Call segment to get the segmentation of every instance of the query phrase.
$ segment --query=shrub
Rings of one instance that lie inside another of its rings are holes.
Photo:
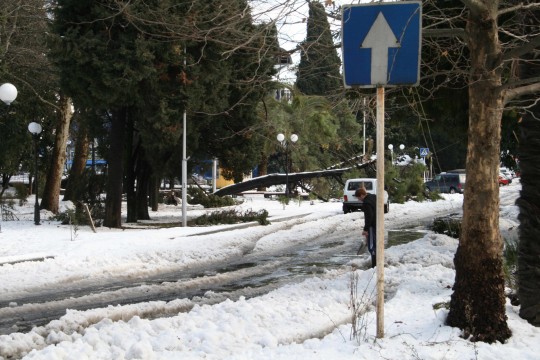
[[[220,207],[231,206],[239,204],[239,202],[228,196],[221,197],[213,194],[209,194],[205,193],[202,189],[198,188],[189,188],[187,193],[191,196],[189,203],[192,204],[199,204],[206,208],[216,208]]]
[[[60,221],[62,225],[90,225],[90,220],[81,202],[78,202],[75,207],[75,209],[68,209],[53,216],[52,220]],[[95,227],[101,226],[103,221],[104,215],[104,209],[102,203],[97,203],[90,207],[89,208]]]
[[[243,212],[233,209],[229,210],[218,211],[203,215],[195,219],[194,222],[197,225],[207,225],[230,224],[234,224],[238,223],[256,221],[263,225],[269,225],[268,214],[267,210],[261,210],[257,212],[251,210],[247,210]]]
[[[425,165],[418,163],[412,163],[404,166],[389,166],[386,171],[385,176],[385,181],[391,202],[398,203],[403,203],[410,200],[423,201],[427,198],[424,189],[423,174],[425,170]]]
[[[459,238],[461,233],[461,219],[456,219],[448,217],[442,218],[436,218],[431,226],[431,230],[436,233],[443,234],[450,236],[454,238]]]
[[[518,263],[518,246],[517,242],[504,238],[503,263],[503,268],[507,286],[515,293],[519,292],[518,291],[517,271]]]
[[[15,192],[15,196],[19,201],[19,206],[20,206],[24,205],[27,201],[29,194],[28,187],[24,184],[20,183],[16,183],[14,184]]]

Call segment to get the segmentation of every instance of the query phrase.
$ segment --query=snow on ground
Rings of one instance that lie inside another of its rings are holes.
[[[386,251],[385,282],[385,338],[376,339],[375,288],[376,275],[373,270],[356,270],[354,259],[341,271],[335,270],[313,276],[298,284],[284,286],[261,296],[221,301],[211,305],[193,304],[188,298],[166,302],[160,301],[82,311],[69,310],[62,318],[26,333],[14,333],[0,336],[0,358],[21,357],[28,359],[347,359],[498,359],[506,358],[537,359],[540,352],[540,329],[533,327],[518,317],[519,308],[507,303],[507,317],[514,336],[505,344],[471,343],[461,338],[459,330],[444,325],[447,310],[441,305],[449,301],[454,277],[453,259],[458,240],[428,232],[424,237],[408,244],[391,247]],[[278,202],[253,195],[240,205],[241,209],[268,209],[272,225],[241,228],[230,226],[148,229],[116,229],[98,228],[96,234],[84,226],[77,230],[48,219],[42,211],[42,225],[34,226],[31,203],[17,210],[20,221],[2,221],[0,238],[0,301],[4,302],[31,293],[70,284],[93,284],[114,277],[135,278],[163,270],[227,259],[244,252],[278,251],[294,242],[301,244],[329,229],[339,231],[352,226],[360,227],[363,222],[361,213],[342,215],[340,202],[292,203],[285,208]],[[392,204],[390,213],[385,215],[385,224],[399,224],[416,219],[428,219],[442,213],[460,212],[463,196],[446,194],[443,201],[420,203]],[[513,203],[519,195],[519,181],[501,189],[501,231],[506,238],[516,238],[518,209]],[[175,218],[179,221],[181,207],[163,206],[158,213],[150,215],[157,220]],[[357,317],[356,336],[352,337],[351,283],[356,290],[354,300],[363,313]],[[172,316],[148,320],[143,314],[168,311]],[[0,310],[1,315],[33,304],[13,304]],[[198,215],[205,210],[190,208],[189,217]]]

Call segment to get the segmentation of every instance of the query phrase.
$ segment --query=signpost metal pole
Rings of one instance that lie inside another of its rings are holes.
[[[384,100],[385,86],[418,85],[419,81],[421,30],[421,1],[400,1],[384,3],[349,5],[343,6],[342,25],[343,74],[345,87],[377,88],[376,132],[377,168],[377,179],[376,240],[377,294],[377,338],[384,338],[384,172]]]
[[[384,211],[384,163],[384,112],[385,88],[380,85],[377,89],[376,130],[376,140],[377,156],[376,160],[377,172],[377,195],[376,218],[376,244],[377,296],[376,307],[377,317],[376,326],[377,324],[376,334],[377,338],[384,338]]]

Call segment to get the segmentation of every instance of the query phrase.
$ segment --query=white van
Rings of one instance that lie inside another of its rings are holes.
[[[363,186],[367,192],[372,194],[376,194],[377,188],[377,178],[358,178],[356,179],[350,179],[346,181],[344,189],[343,200],[343,212],[346,214],[353,211],[358,211],[362,210],[362,201],[354,195],[357,189]],[[384,213],[389,213],[389,199],[387,191],[385,189],[384,194]]]

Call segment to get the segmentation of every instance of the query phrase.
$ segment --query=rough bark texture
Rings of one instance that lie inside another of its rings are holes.
[[[261,159],[259,163],[258,172],[259,170],[259,176],[267,175],[268,173],[268,156],[263,152],[261,155]],[[256,189],[259,191],[266,191],[266,187],[264,186],[262,186]]]
[[[511,336],[506,320],[504,287],[505,281],[502,266],[502,256],[503,244],[499,229],[499,189],[498,182],[500,131],[503,106],[503,95],[500,91],[501,77],[499,65],[501,50],[499,45],[496,19],[497,1],[471,11],[467,27],[468,40],[471,62],[471,70],[469,88],[469,119],[467,165],[467,177],[464,198],[462,231],[459,244],[454,261],[456,272],[456,277],[447,320],[448,325],[462,328],[465,337],[469,337],[474,341],[494,342],[499,341],[503,342]]]
[[[109,165],[105,206],[105,213],[104,226],[115,228],[121,228],[121,211],[123,187],[123,170],[125,129],[127,112],[125,109],[113,112],[112,119],[112,123],[110,137],[110,148],[108,161]]]
[[[519,219],[518,274],[520,309],[520,316],[535,326],[540,326],[540,200],[540,156],[540,121],[530,118],[524,118],[521,126],[520,157],[521,179],[522,190],[520,197],[517,201],[520,210]]]
[[[138,169],[137,174],[136,200],[137,204],[137,220],[150,220],[148,208],[148,196],[150,185],[151,170],[150,166],[144,159],[140,159],[137,169]]]
[[[59,200],[61,184],[66,158],[66,150],[72,116],[71,103],[70,98],[62,97],[59,102],[60,107],[58,113],[58,117],[56,127],[55,141],[51,163],[48,171],[41,204],[41,209],[46,209],[57,215],[59,209]]]
[[[137,201],[135,185],[137,173],[137,165],[138,159],[141,155],[142,147],[140,143],[140,138],[134,130],[134,119],[130,116],[127,122],[126,149],[128,149],[126,156],[126,164],[124,174],[124,191],[126,194],[126,206],[127,210],[126,221],[128,223],[137,223]]]
[[[151,205],[151,210],[154,211],[158,211],[159,203],[159,193],[160,179],[154,173],[151,177],[150,181],[149,196],[149,201]]]
[[[74,156],[67,183],[63,199],[63,201],[72,201],[81,200],[81,187],[83,174],[86,166],[86,162],[89,152],[89,144],[87,128],[83,126],[79,126],[75,141],[75,149]]]

